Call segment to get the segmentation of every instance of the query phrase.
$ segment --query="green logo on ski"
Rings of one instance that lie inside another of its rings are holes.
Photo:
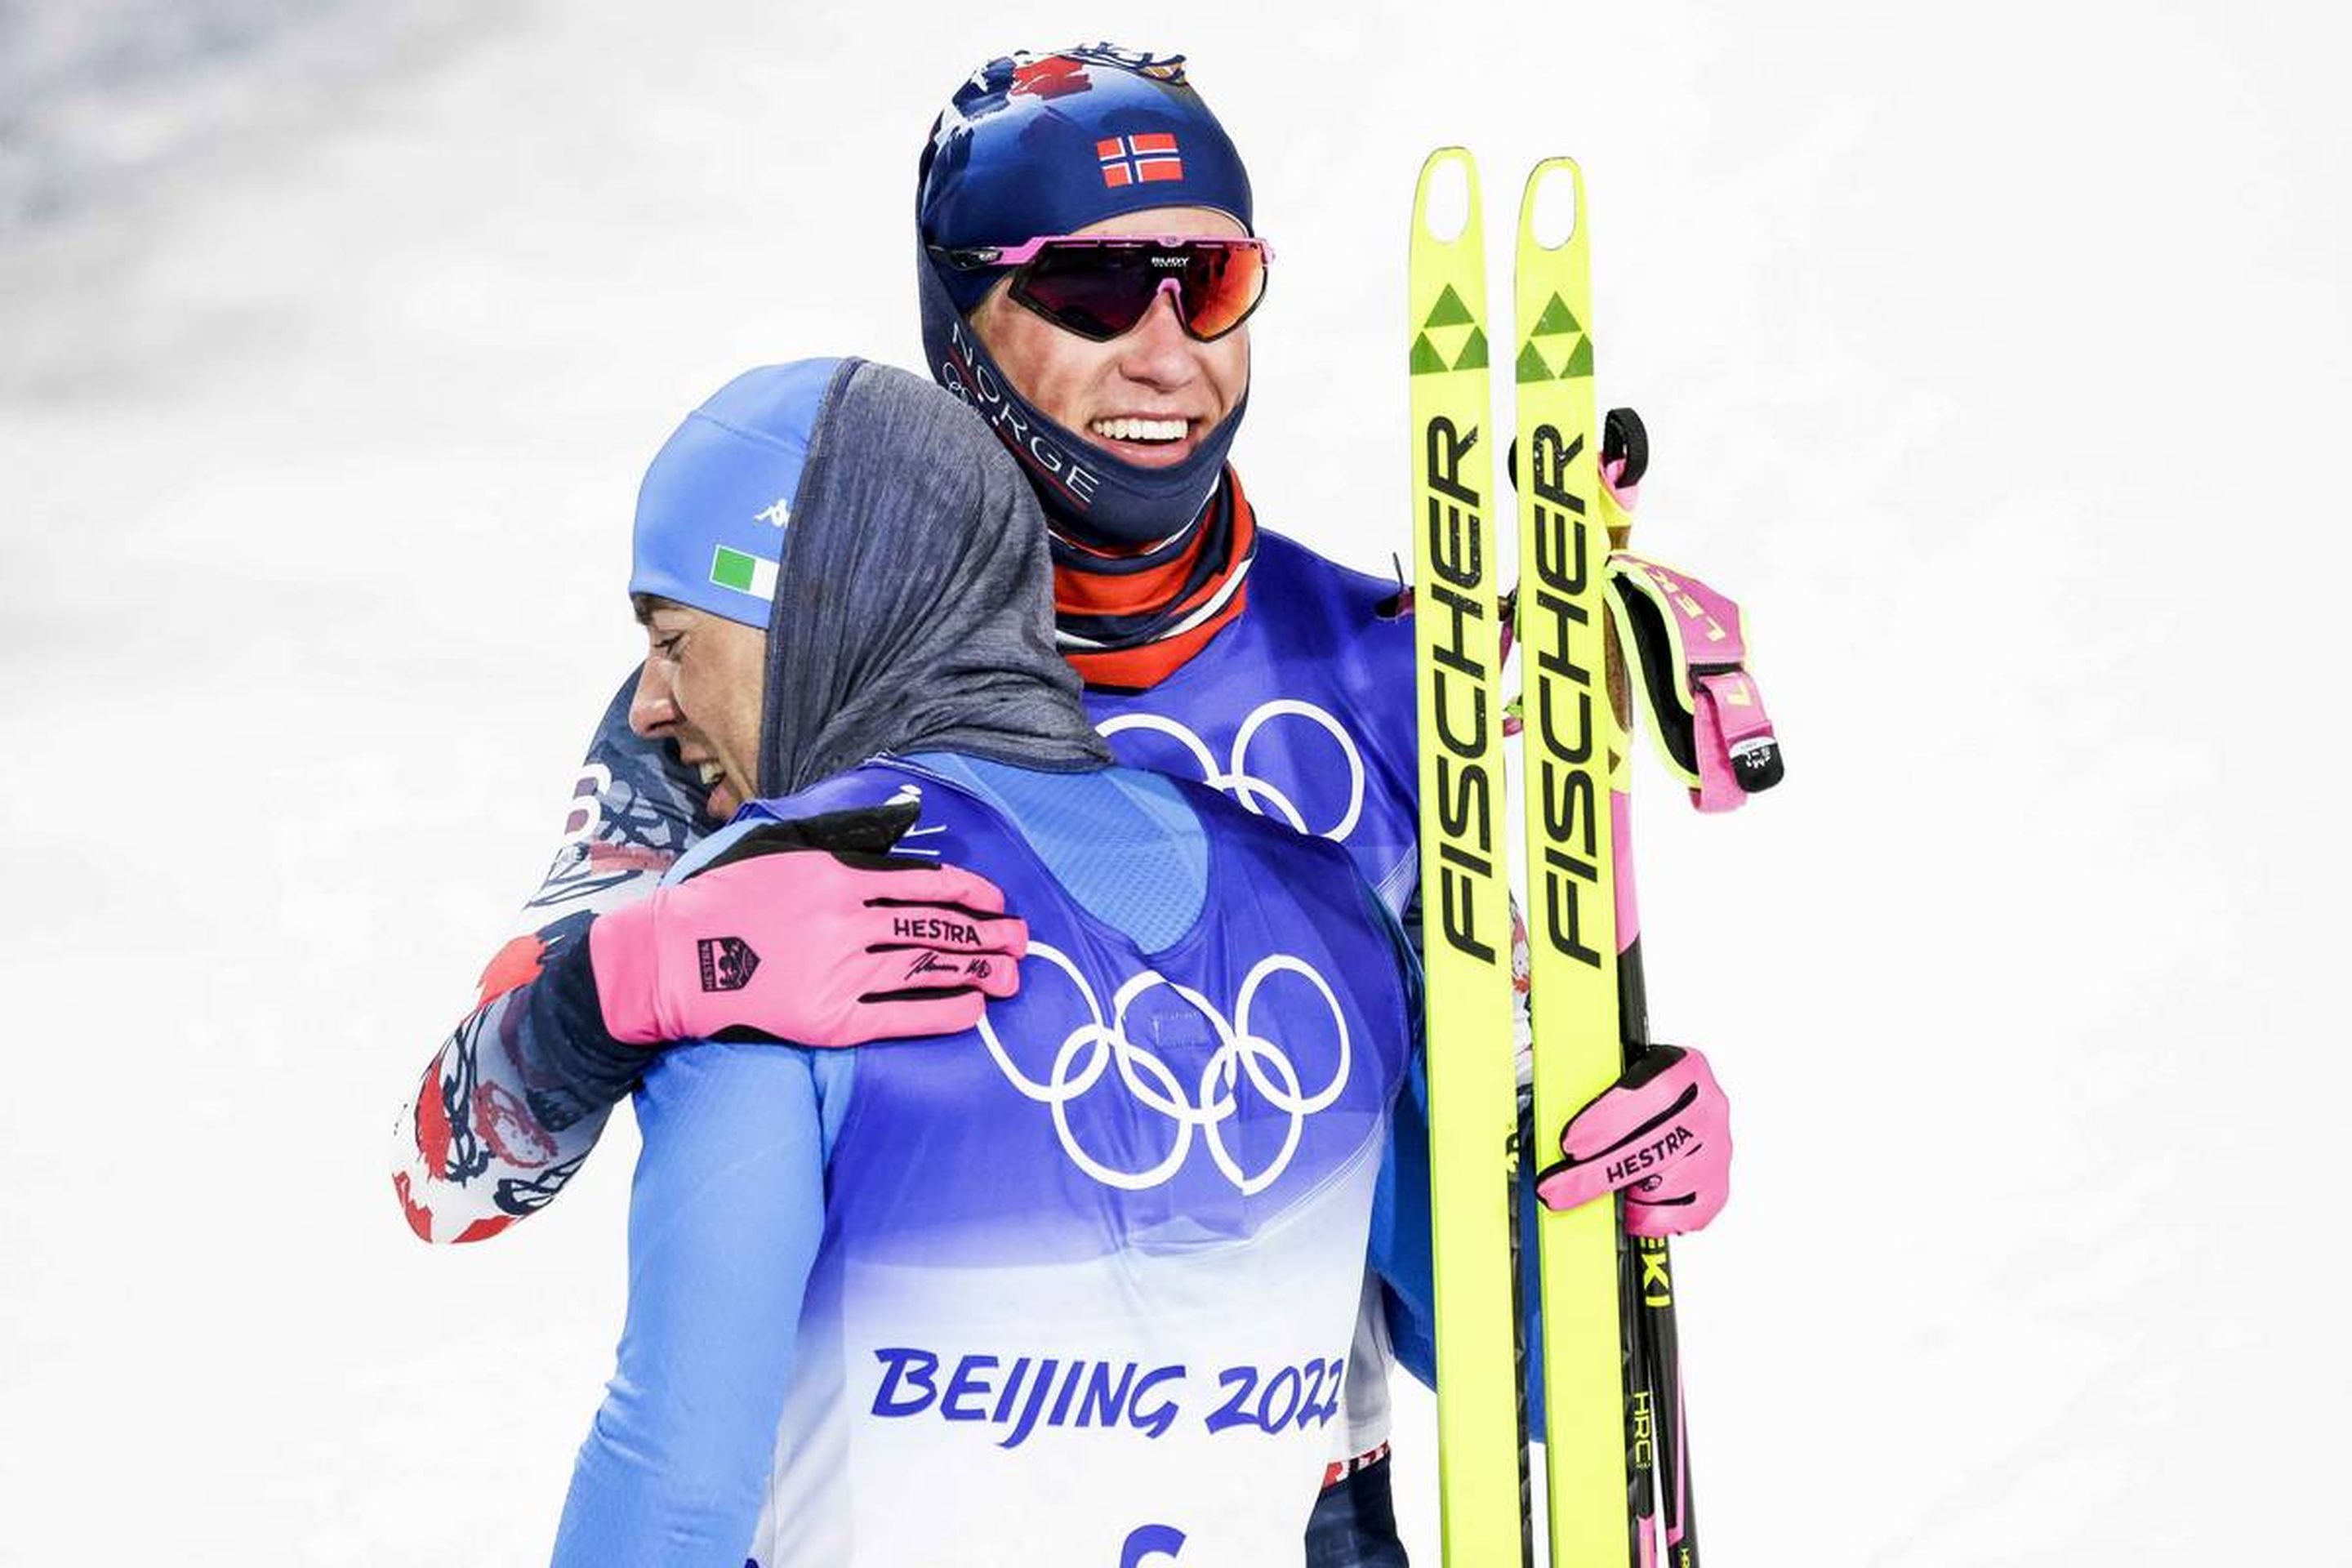
[[[1530,336],[1549,336],[1581,331],[1581,327],[1559,294],[1553,293],[1530,332]]]
[[[1590,376],[1593,371],[1591,343],[1575,314],[1559,293],[1550,293],[1516,361],[1515,380],[1521,384]],[[1555,374],[1532,340],[1570,334],[1580,334],[1561,369]]]
[[[1446,287],[1424,325],[1426,330],[1415,335],[1410,354],[1410,374],[1414,375],[1457,371],[1482,370],[1489,365],[1489,346],[1482,330],[1477,327],[1458,295],[1450,286]],[[1458,353],[1450,360],[1431,338],[1430,330],[1467,325],[1470,329]]]
[[[1563,366],[1555,375],[1532,342],[1524,345],[1516,362],[1515,377],[1517,383],[1523,384],[1590,377],[1592,374],[1592,353],[1590,338],[1580,338]]]
[[[1555,374],[1532,342],[1524,345],[1516,362],[1515,378],[1517,383],[1524,384],[1591,377],[1593,369],[1591,339],[1581,337],[1560,370]]]
[[[1474,318],[1452,286],[1448,285],[1444,288],[1432,311],[1423,323],[1424,328],[1444,327],[1472,324]]]

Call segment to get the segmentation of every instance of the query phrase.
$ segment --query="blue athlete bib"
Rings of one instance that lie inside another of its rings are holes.
[[[1143,1542],[1181,1542],[1175,1560],[1230,1563],[1293,1559],[1328,1455],[1356,1324],[1373,1187],[1410,1040],[1400,938],[1339,850],[1234,808],[1205,789],[1189,792],[1210,844],[1203,917],[1163,949],[1148,952],[1080,908],[992,805],[916,766],[877,763],[764,811],[794,816],[873,805],[913,790],[923,815],[906,844],[991,878],[1031,924],[1021,991],[965,1035],[861,1049],[828,1169],[825,1236],[806,1299],[771,1499],[753,1555],[760,1564],[936,1562],[947,1539],[959,1563],[1121,1563]]]

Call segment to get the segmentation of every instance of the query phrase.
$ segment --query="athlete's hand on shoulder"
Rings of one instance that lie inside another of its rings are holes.
[[[1659,1237],[1701,1229],[1721,1210],[1727,1197],[1731,1143],[1727,1102],[1704,1056],[1695,1048],[1656,1045],[1644,1051],[1613,1085],[1573,1116],[1561,1134],[1562,1162],[1538,1173],[1536,1193],[1548,1207],[1564,1211],[1619,1189],[1626,1193],[1624,1227],[1629,1234]]]
[[[960,1031],[976,1024],[988,999],[1014,994],[1028,934],[1024,921],[1005,914],[1002,889],[973,872],[887,852],[918,815],[908,804],[756,826],[689,877],[595,920],[588,935],[601,1014],[614,1038],[644,1046],[693,1038],[771,1038],[824,1047]]]

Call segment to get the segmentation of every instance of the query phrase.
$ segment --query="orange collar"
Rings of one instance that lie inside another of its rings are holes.
[[[1080,649],[1066,645],[1063,652],[1089,686],[1129,690],[1145,689],[1171,675],[1243,612],[1248,596],[1245,579],[1207,616],[1189,625],[1203,606],[1220,600],[1235,573],[1245,573],[1256,546],[1255,515],[1234,471],[1228,466],[1213,505],[1227,516],[1204,518],[1183,546],[1163,561],[1131,571],[1088,569],[1094,557],[1066,542],[1055,553],[1055,616],[1064,632],[1098,646]]]

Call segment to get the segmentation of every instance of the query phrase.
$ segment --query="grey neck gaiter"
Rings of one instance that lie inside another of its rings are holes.
[[[954,751],[1031,768],[1076,770],[1108,765],[1111,756],[1083,709],[1079,679],[1056,650],[1046,528],[1028,481],[997,440],[948,394],[907,373],[854,359],[845,362],[829,388],[790,513],[768,637],[759,788],[764,795],[786,795],[880,753]]]

